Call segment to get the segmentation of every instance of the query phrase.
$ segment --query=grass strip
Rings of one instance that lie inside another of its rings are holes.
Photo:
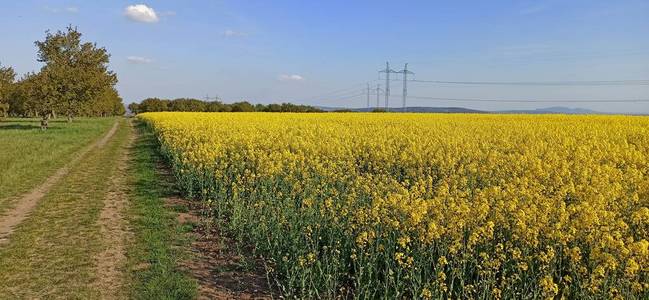
[[[131,226],[134,232],[134,243],[128,251],[130,273],[132,286],[131,297],[135,299],[194,299],[197,295],[197,285],[187,272],[181,270],[179,265],[185,254],[184,249],[189,243],[186,232],[192,229],[178,224],[173,208],[165,206],[165,197],[173,193],[173,183],[162,174],[159,167],[162,163],[162,158],[158,150],[158,145],[151,131],[138,121],[136,125],[137,138],[131,152],[132,156],[129,184],[132,188],[132,205],[130,211]]]

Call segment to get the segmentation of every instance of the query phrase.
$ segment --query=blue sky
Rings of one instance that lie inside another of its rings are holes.
[[[42,39],[46,30],[62,29],[69,24],[77,26],[85,38],[107,48],[112,55],[111,68],[119,75],[118,89],[127,103],[150,97],[168,98],[218,96],[227,102],[243,100],[259,103],[287,101],[315,105],[361,107],[367,105],[365,96],[347,97],[360,94],[366,83],[377,84],[378,72],[388,60],[399,71],[407,61],[417,80],[466,81],[568,81],[649,79],[649,1],[558,1],[277,1],[1,1],[0,6],[0,64],[12,66],[20,73],[39,69],[34,41]],[[408,95],[442,98],[465,98],[527,100],[584,100],[649,99],[649,86],[493,86],[436,84],[411,82]],[[649,103],[525,103],[463,102],[417,99],[408,99],[410,106],[461,106],[479,109],[523,109],[552,106],[583,107],[602,111],[649,113]],[[400,105],[401,83],[394,81],[392,87],[391,105]],[[127,7],[143,3],[144,11]]]

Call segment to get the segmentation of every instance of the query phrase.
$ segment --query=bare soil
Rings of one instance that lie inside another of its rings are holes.
[[[202,208],[194,202],[186,201],[190,212],[178,214],[179,222],[191,222],[194,226],[192,233],[194,239],[191,245],[192,257],[183,263],[183,267],[187,269],[199,283],[199,299],[268,299],[272,298],[262,261],[241,249],[237,250],[234,241],[221,234],[216,226],[210,222],[209,217],[203,217]]]
[[[168,207],[183,210],[177,213],[177,219],[180,224],[192,226],[192,241],[190,249],[190,256],[180,265],[189,272],[198,284],[198,299],[273,299],[273,294],[269,286],[265,271],[263,267],[263,262],[244,249],[237,249],[236,242],[221,233],[210,217],[205,213],[205,209],[201,203],[185,199],[177,193],[166,198],[165,203]],[[172,181],[169,169],[163,166],[158,166],[163,175]]]
[[[124,278],[124,270],[127,259],[126,256],[126,244],[128,240],[132,235],[128,227],[126,219],[126,210],[128,203],[127,183],[128,151],[135,139],[135,135],[133,133],[132,124],[129,123],[129,137],[116,163],[116,168],[115,172],[110,179],[110,187],[104,199],[104,206],[101,211],[98,222],[103,240],[104,249],[95,257],[97,278],[96,287],[100,292],[102,299],[107,299],[126,298]]]

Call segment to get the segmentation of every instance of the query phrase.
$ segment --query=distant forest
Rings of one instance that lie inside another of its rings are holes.
[[[322,110],[313,106],[297,105],[289,103],[275,104],[256,104],[254,105],[245,101],[228,104],[217,101],[205,101],[197,99],[185,98],[181,98],[172,100],[155,98],[148,98],[139,103],[132,103],[127,106],[130,112],[134,114],[149,112],[160,112],[164,111],[185,112],[325,112]]]

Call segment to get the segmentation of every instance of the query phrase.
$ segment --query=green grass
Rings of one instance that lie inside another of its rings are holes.
[[[0,214],[6,209],[11,199],[35,187],[71,159],[74,154],[82,148],[106,133],[116,118],[98,118],[92,119],[80,118],[69,124],[63,120],[55,120],[50,122],[51,129],[44,131],[40,130],[38,119],[11,119],[0,121],[0,171]]]
[[[34,299],[38,298],[97,299],[100,293],[93,285],[98,277],[95,273],[95,256],[105,247],[97,221],[102,208],[104,199],[111,183],[110,178],[116,172],[115,161],[123,152],[130,131],[124,120],[120,120],[120,125],[115,135],[103,148],[96,148],[70,169],[68,175],[49,191],[29,217],[21,223],[10,237],[10,241],[7,245],[0,247],[0,299]],[[93,121],[83,121],[71,126],[77,129],[65,134],[66,138],[82,137],[89,140],[91,129],[97,135],[116,120],[99,120]],[[60,143],[66,139],[51,137]],[[50,135],[57,135],[58,131],[52,130]],[[42,134],[37,132],[23,134]],[[62,128],[68,124],[61,124]]]
[[[155,139],[151,132],[141,124],[137,124],[138,137],[132,150],[132,158],[129,183],[132,189],[131,225],[135,233],[135,241],[128,251],[129,266],[132,285],[131,298],[140,299],[192,299],[196,297],[197,291],[197,284],[187,273],[179,269],[179,262],[186,258],[184,249],[188,242],[185,233],[192,228],[179,225],[172,208],[165,206],[164,197],[173,192],[173,184],[158,171],[158,167],[162,162],[162,158],[158,152]]]
[[[97,285],[100,274],[96,274],[96,256],[109,245],[104,242],[98,221],[113,174],[117,176],[116,160],[127,151],[125,146],[132,131],[125,120],[120,120],[120,125],[114,136],[101,148],[93,149],[70,169],[69,173],[48,192],[29,216],[18,226],[5,245],[0,246],[0,299],[98,299],[101,295]],[[126,177],[129,201],[126,214],[127,223],[132,234],[125,244],[127,260],[122,275],[126,284],[121,293],[112,297],[116,299],[128,298],[141,299],[194,299],[197,295],[197,284],[180,266],[181,261],[188,258],[186,250],[190,242],[188,232],[192,230],[192,225],[179,225],[173,207],[165,206],[165,197],[173,193],[173,180],[160,174],[157,167],[161,162],[155,139],[149,131],[141,126],[137,126],[138,138],[128,151],[130,155]],[[106,119],[82,120],[72,124],[54,124],[61,129],[43,133],[36,129],[13,129],[4,132],[0,130],[0,136],[5,137],[12,135],[26,147],[32,149],[44,144],[54,145],[59,153],[68,153],[67,158],[56,157],[57,163],[38,158],[37,151],[32,151],[26,159],[16,151],[0,153],[4,163],[11,161],[11,166],[30,165],[20,161],[32,159],[53,169],[55,165],[63,165],[73,156],[74,150],[100,137],[116,119]],[[10,149],[5,145],[0,145],[1,149]],[[42,177],[48,176],[42,171]],[[86,140],[81,142],[74,138]]]

